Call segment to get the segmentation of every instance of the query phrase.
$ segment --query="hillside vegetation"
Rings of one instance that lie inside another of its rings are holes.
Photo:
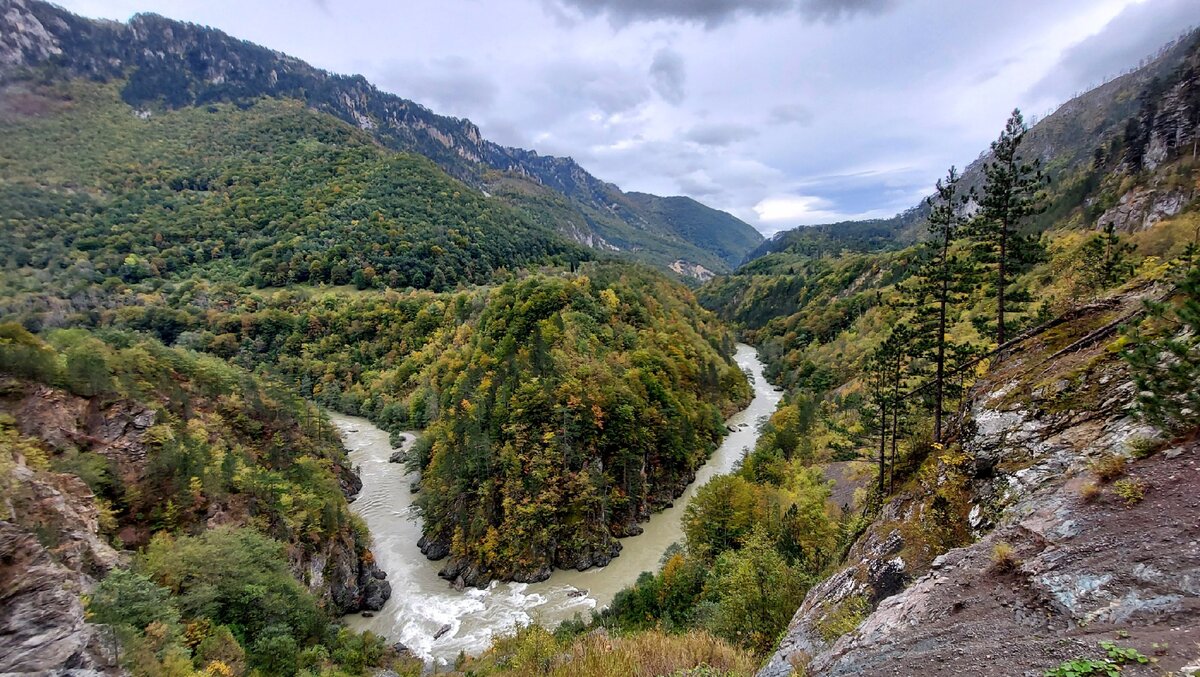
[[[920,244],[879,249],[859,238],[876,227],[851,228],[843,241],[829,228],[795,235],[784,250],[766,254],[698,290],[700,300],[758,344],[771,378],[788,392],[734,479],[715,481],[698,493],[696,524],[769,524],[765,535],[745,528],[714,549],[706,532],[688,532],[686,547],[675,560],[619,598],[608,615],[618,628],[660,623],[718,631],[726,604],[717,595],[720,569],[707,562],[757,557],[777,567],[816,564],[807,577],[793,574],[780,580],[804,581],[800,591],[774,584],[764,602],[805,600],[770,674],[790,674],[788,660],[808,660],[860,625],[879,603],[925,572],[938,555],[968,544],[987,528],[989,510],[1007,494],[994,487],[1036,461],[1016,459],[1001,467],[970,445],[996,422],[973,422],[971,408],[992,396],[988,373],[1010,365],[1055,364],[1056,350],[1109,345],[1066,385],[1045,381],[1032,393],[995,394],[1011,405],[1059,392],[1056,412],[1108,411],[1114,401],[1136,406],[1126,390],[1106,402],[1091,393],[1115,378],[1128,380],[1121,354],[1143,392],[1137,408],[1148,421],[1158,420],[1166,439],[1190,439],[1198,422],[1178,419],[1193,387],[1178,384],[1195,376],[1194,341],[1173,342],[1167,337],[1182,331],[1195,301],[1194,284],[1181,282],[1196,274],[1196,123],[1183,115],[1197,95],[1200,50],[1193,35],[1175,53],[1178,58],[1159,80],[1137,74],[1122,81],[1144,83],[1118,110],[1092,112],[1107,120],[1096,135],[1072,136],[1069,159],[1050,154],[1051,181],[1040,180],[1043,126],[1061,122],[1050,117],[1025,134],[1015,116],[979,169],[983,179],[974,193],[953,173],[939,185],[938,197],[919,212],[926,235]],[[808,479],[815,470],[856,491],[850,511],[816,511],[806,524],[832,525],[836,539],[801,550],[826,556],[789,560],[791,545],[774,530],[799,485],[820,502],[822,484]],[[1149,291],[1167,294],[1179,317],[1105,345]],[[761,651],[773,647],[791,618],[790,611],[774,622],[743,622],[725,637]],[[1006,222],[1008,278],[1000,282],[996,244]],[[1023,353],[1029,336],[1056,346],[1044,356]],[[676,595],[678,574],[691,568],[697,573],[687,595]],[[699,498],[718,490],[731,497],[710,508]],[[876,471],[847,478],[841,469],[847,462]],[[1001,289],[1006,300],[1003,334],[998,313]],[[1113,370],[1099,385],[1087,379],[1105,369]],[[941,298],[945,298],[945,325],[937,326]],[[1016,157],[1006,165],[1005,153],[1015,140]],[[736,599],[756,599],[751,589]]]
[[[426,157],[450,175],[467,184],[475,195],[484,189],[542,222],[552,221],[555,232],[600,251],[620,250],[623,255],[664,269],[679,258],[718,271],[730,270],[763,238],[746,223],[683,198],[626,195],[618,187],[595,178],[572,159],[541,155],[534,151],[502,146],[487,140],[470,120],[442,116],[419,104],[378,89],[361,76],[334,75],[296,59],[212,29],[151,14],[137,14],[127,23],[88,20],[41,0],[21,0],[0,18],[1,44],[8,54],[0,78],[29,77],[58,81],[69,78],[116,83],[123,101],[138,110],[154,112],[229,104],[245,107],[265,98],[289,100],[338,118],[383,147]],[[549,194],[554,204],[548,209],[541,199],[527,199],[529,195]]]
[[[227,104],[177,110],[142,119],[118,99],[116,87],[78,82],[59,86],[22,82],[6,86],[0,131],[11,140],[0,153],[0,197],[6,205],[0,246],[7,258],[9,294],[35,289],[31,284],[130,283],[195,276],[259,287],[304,283],[353,284],[360,288],[413,287],[439,290],[491,281],[496,270],[585,259],[589,253],[504,205],[489,199],[449,178],[423,158],[386,152],[362,133],[294,102],[263,99],[243,108]]]
[[[381,606],[390,590],[374,566],[365,525],[349,511],[347,500],[360,486],[322,414],[277,383],[258,378],[219,359],[165,347],[158,342],[122,332],[91,333],[77,329],[51,331],[44,342],[13,323],[0,324],[0,490],[6,510],[2,517],[36,534],[42,545],[82,576],[104,577],[87,604],[88,617],[111,628],[125,647],[127,666],[137,674],[218,674],[221,663],[234,673],[252,668],[279,675],[300,661],[315,669],[357,672],[396,658],[380,639],[331,628],[330,623],[340,613]],[[77,517],[45,499],[56,494],[74,496],[95,521],[72,527]],[[122,548],[145,548],[131,566],[105,543]]]

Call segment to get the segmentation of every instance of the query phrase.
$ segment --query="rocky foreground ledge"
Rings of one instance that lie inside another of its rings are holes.
[[[1128,674],[1200,674],[1200,441],[1156,442],[1155,432],[1131,417],[1134,388],[1112,348],[1113,334],[1080,341],[1141,304],[1141,295],[1131,295],[1118,304],[1098,309],[1034,340],[1006,360],[975,389],[969,419],[961,432],[963,457],[956,461],[967,469],[974,543],[930,558],[931,546],[918,541],[919,524],[933,515],[928,493],[915,488],[895,496],[852,550],[843,569],[811,590],[760,677],[879,675],[1039,675],[1071,658],[1102,658],[1101,640],[1135,648],[1155,662],[1151,667],[1126,668]],[[1127,460],[1124,472],[1107,483],[1098,478],[1094,465],[1115,457]]]

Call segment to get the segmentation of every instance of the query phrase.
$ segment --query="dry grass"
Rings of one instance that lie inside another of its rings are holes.
[[[1092,465],[1092,470],[1102,482],[1110,482],[1120,477],[1124,474],[1127,462],[1125,457],[1117,454],[1109,454],[1097,460]]]
[[[1080,491],[1080,495],[1084,502],[1091,503],[1099,499],[1102,494],[1102,489],[1098,483],[1094,482],[1088,482],[1081,487]]]
[[[499,640],[487,654],[461,666],[460,670],[480,675],[512,676],[543,675],[550,677],[607,677],[617,675],[636,677],[654,677],[662,675],[693,675],[708,677],[736,677],[753,675],[758,664],[752,655],[704,632],[697,631],[676,635],[655,631],[646,631],[623,636],[611,636],[601,633],[580,636],[560,647],[547,631],[539,629],[525,629],[515,637]]]
[[[1014,547],[1006,542],[998,542],[993,546],[992,557],[993,566],[997,571],[1004,572],[1010,572],[1015,570],[1021,565],[1021,561],[1017,556]]]

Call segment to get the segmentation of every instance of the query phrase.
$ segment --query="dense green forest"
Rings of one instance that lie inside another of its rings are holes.
[[[622,255],[664,269],[680,257],[719,272],[732,269],[763,238],[750,225],[684,197],[666,198],[643,194],[624,194],[618,187],[593,176],[571,159],[505,146],[487,140],[470,120],[441,115],[418,103],[378,88],[360,75],[339,75],[316,68],[298,59],[203,26],[148,13],[135,14],[127,23],[88,20],[47,2],[22,0],[20,10],[5,17],[8,32],[21,36],[27,26],[38,25],[44,30],[31,40],[17,40],[12,61],[6,60],[5,69],[21,76],[61,82],[69,78],[112,84],[123,102],[140,111],[183,110],[228,105],[246,108],[268,98],[301,106],[340,120],[379,147],[423,157],[474,190],[485,190],[537,220],[549,223],[554,231],[605,252],[619,246]],[[52,42],[55,48],[42,52],[41,41]]]
[[[243,109],[227,103],[138,117],[119,98],[116,87],[88,83],[46,84],[21,82],[6,86],[7,109],[27,112],[0,116],[0,131],[11,140],[0,153],[0,198],[5,202],[2,248],[7,257],[7,297],[30,289],[30,285],[129,284],[197,275],[257,287],[323,283],[368,288],[425,288],[441,291],[463,284],[488,283],[497,270],[540,264],[564,264],[588,258],[587,251],[556,236],[552,228],[536,225],[528,217],[451,179],[422,157],[385,152],[363,133],[293,102],[264,98]]]
[[[569,278],[533,278],[505,283],[494,290],[476,323],[458,328],[452,344],[428,370],[442,413],[428,430],[415,463],[423,470],[418,504],[425,520],[425,553],[452,555],[444,575],[474,584],[496,575],[532,581],[547,577],[554,566],[584,568],[605,563],[620,550],[615,538],[640,532],[636,524],[680,494],[724,434],[724,419],[750,399],[745,377],[732,361],[732,340],[696,302],[664,280],[632,270],[599,267]]]

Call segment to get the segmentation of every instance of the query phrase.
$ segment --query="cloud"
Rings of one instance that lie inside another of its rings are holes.
[[[721,147],[753,137],[757,134],[754,128],[746,125],[727,123],[700,124],[688,131],[684,137],[688,140],[703,146],[712,146]]]
[[[682,56],[677,52],[668,48],[662,48],[655,55],[649,69],[651,84],[655,92],[667,102],[676,105],[681,104],[686,95],[685,88],[686,75],[684,62]]]
[[[800,0],[798,7],[801,14],[809,21],[818,21],[830,24],[850,19],[861,13],[871,15],[878,15],[892,8],[896,0]]]
[[[604,15],[616,26],[624,26],[635,22],[661,20],[700,24],[708,28],[713,28],[742,16],[766,16],[795,12],[809,22],[834,23],[849,19],[859,14],[879,14],[893,7],[897,0],[548,0],[548,7],[560,17],[563,9],[570,9],[589,17]]]
[[[587,112],[598,111],[608,116],[629,111],[646,101],[651,96],[646,86],[636,74],[625,67],[612,62],[567,59],[559,61],[543,69],[540,75],[541,84],[545,86],[540,92],[540,105],[552,105],[559,109],[583,110]]]
[[[795,124],[801,126],[807,126],[813,123],[814,117],[813,112],[808,108],[800,104],[784,104],[773,107],[770,112],[767,119],[768,123],[774,125],[782,125]]]
[[[383,89],[424,104],[440,113],[465,117],[485,113],[493,106],[499,92],[499,87],[490,77],[479,71],[467,60],[457,57],[444,57],[423,61],[391,62],[384,65],[379,74],[379,84]]]
[[[833,212],[829,209],[834,205],[830,201],[818,196],[806,195],[768,197],[752,207],[761,221],[768,222],[785,222],[795,224],[817,222],[830,219]]]
[[[1198,17],[1195,0],[1159,0],[1129,6],[1109,22],[1101,31],[1078,42],[1064,51],[1060,63],[1030,89],[1030,93],[1036,97],[1082,92],[1137,65],[1141,59],[1152,56],[1156,49],[1197,23]]]

